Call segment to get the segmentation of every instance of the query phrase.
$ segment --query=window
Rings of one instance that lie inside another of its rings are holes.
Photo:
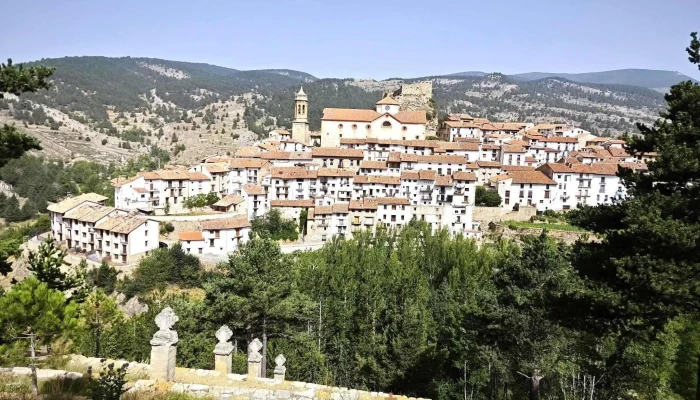
[[[366,127],[367,130],[371,129],[371,125],[367,124]]]
[[[343,128],[343,124],[339,124],[338,127],[338,129],[342,129]]]
[[[214,239],[210,239],[210,247],[214,247]]]
[[[382,127],[385,128],[391,128],[392,126],[390,122],[388,121],[386,121],[382,123]]]
[[[357,129],[357,125],[355,124],[353,124],[352,127],[352,129]]]
[[[405,126],[403,126],[402,129],[402,131],[407,131],[407,127]]]
[[[202,250],[204,249],[200,248],[198,250],[199,255],[200,254],[202,254]]]

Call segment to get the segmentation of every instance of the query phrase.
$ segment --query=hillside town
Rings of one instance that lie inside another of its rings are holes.
[[[308,118],[309,98],[302,88],[295,94],[292,130],[277,129],[253,146],[240,147],[231,155],[208,157],[187,168],[159,169],[113,180],[115,207],[106,207],[102,196],[88,194],[68,199],[49,208],[54,236],[72,247],[121,263],[127,263],[159,247],[159,223],[151,217],[185,215],[189,212],[184,202],[189,198],[214,194],[220,199],[211,206],[212,220],[203,219],[197,231],[178,232],[178,238],[187,252],[199,255],[224,255],[235,250],[249,239],[252,220],[276,208],[285,217],[300,222],[304,243],[323,243],[337,236],[350,237],[358,230],[375,230],[379,227],[400,228],[413,220],[426,221],[433,229],[446,228],[451,234],[479,239],[482,227],[473,219],[477,186],[499,194],[501,200],[500,209],[505,212],[529,206],[538,212],[571,210],[581,205],[609,204],[626,196],[625,189],[617,175],[619,167],[642,173],[655,154],[631,155],[626,152],[623,140],[597,137],[582,129],[566,124],[542,124],[492,121],[463,114],[449,114],[441,123],[435,136],[428,136],[426,111],[401,110],[400,103],[389,94],[378,100],[374,110],[324,108],[320,131],[311,131]]]

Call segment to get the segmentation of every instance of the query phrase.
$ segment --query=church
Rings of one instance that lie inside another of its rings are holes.
[[[339,147],[342,139],[408,140],[424,140],[425,136],[427,119],[425,111],[401,111],[399,103],[392,96],[387,96],[377,102],[374,110],[356,109],[324,108],[321,122],[320,141],[321,147]],[[308,119],[308,97],[302,87],[295,97],[294,106],[294,113],[295,117],[292,123],[292,139],[306,144],[310,143],[310,133]]]

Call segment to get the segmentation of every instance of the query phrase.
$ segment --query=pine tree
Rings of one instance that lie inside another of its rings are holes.
[[[47,284],[49,288],[61,291],[65,291],[77,288],[82,284],[79,278],[74,275],[67,274],[61,271],[61,267],[68,264],[64,261],[67,253],[60,249],[53,238],[49,237],[40,245],[38,252],[30,251],[28,258],[29,270],[33,272],[37,279],[42,282]]]

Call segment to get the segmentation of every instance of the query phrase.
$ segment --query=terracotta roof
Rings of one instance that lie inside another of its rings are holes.
[[[243,146],[245,147],[240,147],[236,150],[235,155],[237,157],[251,157],[258,156],[260,152],[261,153],[260,149],[256,146]]]
[[[547,147],[546,146],[543,150],[546,152],[551,153],[558,153],[562,151],[554,149]]]
[[[435,180],[438,176],[436,171],[430,170],[421,170],[419,171],[418,172],[420,181],[421,180]]]
[[[510,165],[504,165],[500,168],[504,171],[534,171],[536,167],[530,166]]]
[[[526,151],[525,147],[519,146],[513,146],[503,145],[502,148],[502,152],[505,153],[525,153]]]
[[[509,178],[512,178],[512,184],[543,184],[554,185],[557,183],[548,177],[540,171],[509,171],[507,174]]]
[[[519,131],[523,129],[527,126],[527,123],[521,122],[505,122],[497,123],[499,122],[495,122],[491,124],[500,130],[509,131]]]
[[[209,177],[200,172],[188,172],[189,180],[192,181],[209,181],[210,179]]]
[[[263,160],[255,158],[236,158],[229,161],[229,166],[231,169],[254,168],[260,168],[269,163],[268,161]]]
[[[312,199],[306,200],[287,200],[281,199],[283,200],[271,200],[271,207],[280,207],[307,208],[314,207],[314,202]]]
[[[331,121],[367,122],[371,122],[385,115],[389,116],[404,124],[423,124],[427,123],[426,113],[423,111],[402,111],[395,114],[381,114],[373,110],[357,109],[324,108],[322,120]]]
[[[340,140],[340,144],[366,144],[367,142],[367,140],[365,139],[351,138],[341,138]]]
[[[396,185],[400,185],[400,178],[395,176],[373,175],[359,175],[354,178],[353,182],[356,184],[372,184],[374,183],[379,184]]]
[[[543,138],[538,140],[541,141],[546,142],[565,143],[578,143],[578,139],[577,138],[567,137],[551,137],[547,138]]]
[[[425,111],[401,111],[393,115],[397,120],[404,124],[427,124],[427,119]]]
[[[452,177],[450,176],[438,176],[435,182],[436,186],[452,186]]]
[[[48,206],[47,209],[52,212],[64,213],[72,209],[85,202],[101,203],[105,201],[107,197],[94,193],[86,193],[74,197],[68,198],[58,203]]]
[[[466,157],[458,155],[418,155],[394,152],[390,152],[388,159],[389,162],[415,162],[432,163],[455,164],[464,164],[467,162]]]
[[[103,218],[117,210],[114,207],[97,206],[93,207],[87,207],[92,209],[92,211],[82,216],[79,220],[83,222],[94,223]]]
[[[386,169],[388,168],[387,163],[386,161],[375,161],[365,160],[360,163],[360,168],[363,169]]]
[[[480,126],[472,122],[460,121],[446,121],[445,120],[444,125],[450,128],[473,128],[480,129]]]
[[[234,229],[247,227],[251,226],[250,222],[246,216],[236,217],[237,218],[222,219],[202,221],[201,224],[201,230],[213,230]]]
[[[418,171],[411,171],[405,170],[401,172],[400,179],[407,179],[418,180],[420,176]]]
[[[330,206],[318,206],[314,208],[315,215],[322,215],[337,214],[335,213],[342,214],[347,214],[349,211],[349,203],[336,203]]]
[[[176,170],[158,170],[153,172],[159,177],[154,179],[169,180],[189,180],[188,171],[184,170]]]
[[[450,150],[475,151],[479,151],[479,146],[477,143],[465,142],[439,142],[439,147],[443,149]]]
[[[258,185],[250,184],[245,184],[247,185],[243,185],[243,191],[244,191],[249,195],[265,195],[265,193],[262,187]]]
[[[143,224],[147,222],[146,218],[135,216],[118,216],[114,217],[111,217],[99,224],[95,226],[95,229],[105,230],[110,232],[128,234]]]
[[[349,204],[349,210],[376,210],[378,207],[377,202],[375,198],[364,198],[358,201],[351,200]]]
[[[345,121],[366,122],[370,122],[382,115],[373,110],[357,109],[324,108],[322,120],[333,121]]]
[[[284,129],[277,129],[272,131],[274,132],[281,135],[290,135],[292,134],[288,131]]]
[[[320,168],[316,174],[320,177],[352,177],[356,175],[355,171],[346,169],[332,168]]]
[[[228,167],[224,164],[205,164],[204,167],[208,172],[213,173],[224,173],[229,171]]]
[[[547,163],[537,168],[537,170],[542,171],[549,169],[553,172],[558,173],[572,173],[573,171],[570,166],[563,163]]]
[[[376,199],[378,205],[410,205],[410,202],[408,198],[396,197],[382,197]]]
[[[457,181],[476,181],[477,179],[476,175],[472,172],[460,171],[456,171],[458,172],[453,173],[453,179]]]
[[[482,150],[500,150],[501,148],[501,146],[497,145],[487,144],[483,144],[481,147]]]
[[[616,175],[618,171],[618,163],[594,163],[592,164],[577,164],[570,166],[573,172],[581,174],[608,175]]]
[[[232,205],[236,205],[241,203],[244,201],[243,197],[234,195],[226,195],[215,203],[214,202],[213,206],[222,207],[228,207]]]
[[[614,157],[619,157],[621,158],[626,157],[630,157],[630,156],[625,149],[621,148],[617,148],[609,147],[608,150],[610,154]]]
[[[537,161],[534,157],[530,156],[526,156],[525,158],[525,162],[532,163],[537,162]]]
[[[312,157],[327,157],[350,158],[364,158],[364,151],[357,149],[344,149],[333,147],[314,147],[312,150]]]
[[[133,190],[138,193],[146,193],[147,191],[148,190],[144,187],[134,187]]]
[[[316,179],[318,172],[314,170],[309,170],[305,168],[301,167],[273,167],[271,170],[271,177],[275,179]]]
[[[386,96],[376,103],[376,105],[399,105],[399,102],[394,99],[394,98],[390,96]]]
[[[529,142],[521,140],[512,140],[507,143],[507,144],[513,146],[529,146]]]
[[[480,139],[478,138],[465,138],[457,137],[452,141],[456,142],[460,142],[475,143],[479,144],[480,143]]]
[[[181,241],[203,241],[204,239],[201,231],[192,231],[190,232],[180,232],[178,235],[178,239]]]
[[[312,160],[311,152],[291,152],[275,151],[273,152],[269,152],[261,153],[260,156],[261,159],[272,160],[278,159],[281,160]]]
[[[481,168],[501,168],[502,164],[500,162],[492,161],[476,161],[476,164]]]
[[[142,171],[137,174],[147,180],[156,180],[160,179],[160,177],[158,173],[154,171]]]
[[[137,175],[136,176],[128,178],[118,177],[111,180],[111,183],[113,187],[118,188],[123,186],[136,180],[141,176]]]

